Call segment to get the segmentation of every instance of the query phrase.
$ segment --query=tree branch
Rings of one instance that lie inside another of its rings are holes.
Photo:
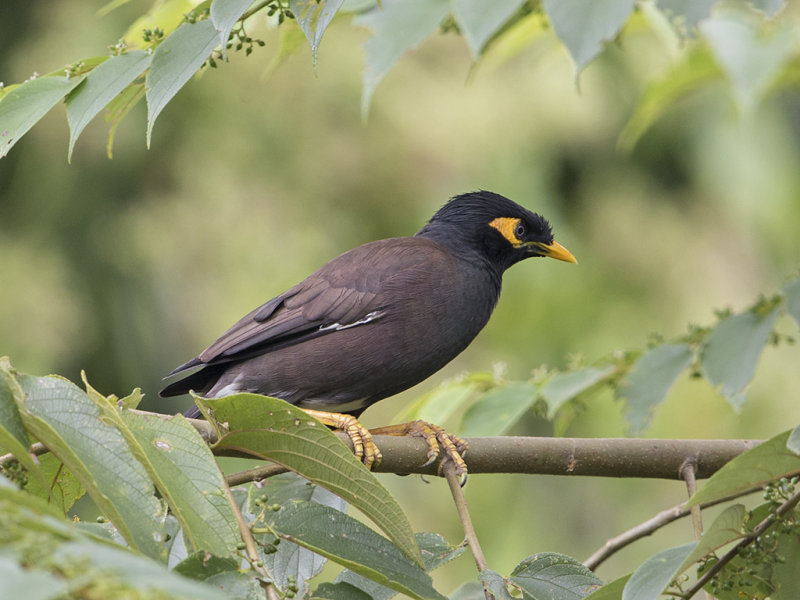
[[[759,523],[748,535],[743,538],[736,544],[705,572],[685,594],[680,595],[688,600],[691,598],[699,591],[727,564],[738,554],[739,550],[747,546],[755,541],[770,528],[779,522],[782,517],[794,508],[800,501],[800,489],[797,489],[786,501],[777,508],[774,514],[770,514]]]
[[[566,438],[510,437],[468,438],[469,450],[464,458],[470,474],[492,473],[543,474],[555,475],[682,479],[681,467],[688,458],[696,461],[696,478],[707,478],[729,461],[745,451],[759,444],[759,440],[663,440],[612,438]],[[401,474],[424,474],[434,476],[439,474],[439,459],[426,467],[421,466],[427,459],[428,445],[421,438],[389,436],[374,436],[373,440],[383,453],[383,461],[372,470]],[[254,469],[240,475],[233,485],[276,474],[274,465],[266,465],[263,470]],[[248,456],[240,452],[226,451],[220,455]],[[342,433],[339,438],[350,446],[349,438]]]
[[[610,539],[599,549],[582,563],[591,570],[595,570],[598,566],[616,552],[637,540],[650,535],[665,525],[691,514],[691,509],[687,508],[685,502],[658,513],[653,517]],[[719,504],[759,491],[762,487],[758,486],[721,498],[698,505],[703,509]]]
[[[760,440],[691,440],[608,438],[557,438],[504,436],[496,437],[468,438],[469,450],[464,458],[470,474],[491,473],[543,474],[557,475],[681,479],[681,468],[688,459],[696,464],[695,477],[701,479],[708,477],[736,456],[759,444]],[[427,460],[428,445],[420,438],[401,436],[374,436],[373,440],[383,453],[383,461],[373,470],[388,473],[439,475],[440,459],[425,467],[421,467]],[[199,419],[187,419],[211,446],[217,441],[216,431],[209,422]],[[280,472],[274,465],[267,465],[263,471],[258,469],[247,471],[247,478],[239,477],[232,486]],[[214,453],[223,456],[251,457],[240,452],[225,450]],[[12,454],[0,456],[0,467],[16,460]],[[35,455],[43,454],[47,449],[35,443],[30,450]],[[167,419],[174,416],[142,411],[131,411]],[[352,448],[352,444],[345,433],[337,433],[342,440]]]

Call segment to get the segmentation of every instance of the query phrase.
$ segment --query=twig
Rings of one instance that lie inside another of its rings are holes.
[[[681,466],[680,473],[686,483],[688,497],[690,498],[697,492],[697,482],[695,476],[696,467],[694,461],[691,457]],[[690,510],[691,514],[695,539],[698,540],[702,537],[703,531],[701,509],[699,505],[693,505]]]
[[[637,540],[650,535],[662,527],[692,513],[687,507],[685,502],[660,512],[653,517],[610,539],[599,549],[582,563],[591,570],[595,570],[601,563],[623,548]],[[703,509],[747,495],[762,489],[758,486],[721,498],[701,504],[699,508]]]
[[[456,508],[457,512],[463,528],[466,542],[473,556],[479,573],[488,569],[488,565],[476,534],[466,502],[459,475],[456,472],[455,464],[450,460],[446,460],[442,466],[442,472],[448,483]],[[484,585],[484,591],[486,600],[494,600],[494,596],[489,590],[485,582]]]
[[[239,529],[240,535],[244,543],[248,559],[253,568],[260,576],[260,582],[266,594],[267,600],[279,600],[279,597],[272,583],[270,575],[264,568],[259,557],[257,545],[249,526],[242,513],[233,495],[229,486],[225,483],[224,488],[225,494],[232,508]]]
[[[782,504],[776,509],[775,514],[778,518],[770,514],[764,519],[747,535],[736,544],[702,575],[686,593],[680,595],[687,600],[691,598],[700,590],[727,564],[736,556],[741,549],[749,545],[755,541],[771,527],[778,523],[781,517],[793,509],[800,501],[800,488]]]

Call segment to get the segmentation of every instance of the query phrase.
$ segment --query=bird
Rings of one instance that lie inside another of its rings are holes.
[[[164,398],[192,392],[211,399],[247,391],[286,400],[331,427],[347,431],[357,456],[369,468],[382,458],[371,438],[372,434],[417,435],[428,441],[428,465],[443,451],[454,461],[463,484],[467,472],[463,457],[468,445],[436,425],[419,421],[368,430],[357,419],[367,407],[422,382],[460,354],[486,325],[500,297],[503,272],[526,258],[548,257],[575,264],[577,259],[553,237],[552,228],[545,218],[497,193],[481,190],[452,196],[414,236],[389,238],[363,244],[334,258],[303,280],[244,316],[197,356],[173,370],[167,377],[199,367],[197,371],[166,386],[159,394]],[[196,407],[186,415],[198,416]]]

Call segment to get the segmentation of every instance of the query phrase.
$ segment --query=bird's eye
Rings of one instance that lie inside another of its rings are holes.
[[[514,234],[516,238],[520,240],[524,239],[527,231],[526,227],[524,223],[520,222],[516,226],[514,230]]]

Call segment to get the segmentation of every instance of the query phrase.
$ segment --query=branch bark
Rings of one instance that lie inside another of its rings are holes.
[[[470,474],[492,473],[543,474],[553,475],[682,479],[681,468],[688,458],[696,461],[696,478],[707,478],[732,459],[761,442],[757,440],[669,440],[661,439],[509,437],[468,438],[469,450],[464,458]],[[439,460],[426,467],[421,467],[427,459],[428,445],[420,438],[388,436],[374,436],[373,440],[384,455],[382,462],[373,471],[403,474],[422,474],[434,476],[439,474]],[[255,469],[247,472],[249,478],[231,485],[276,474],[274,465],[267,465],[263,470]],[[349,438],[342,433],[339,438],[349,445]],[[220,455],[248,456],[226,451]]]
[[[682,479],[681,468],[688,459],[695,463],[695,477],[704,480],[736,456],[759,444],[761,440],[697,440],[610,438],[557,438],[504,436],[468,438],[469,450],[464,458],[470,474],[491,473],[540,474],[582,476]],[[420,438],[397,436],[374,436],[374,441],[383,454],[383,461],[373,469],[377,472],[408,474],[440,475],[440,459],[425,467],[421,467],[427,460],[428,445]],[[217,441],[216,431],[206,420],[188,419],[210,445]],[[246,472],[250,477],[230,484],[234,485],[282,472],[280,467],[266,465],[264,470],[254,469]],[[228,450],[215,453],[222,456],[251,457],[246,454]],[[30,451],[37,455],[48,451],[39,444],[34,444]],[[0,456],[0,467],[15,460],[13,455]],[[343,433],[336,434],[352,448],[351,440]],[[134,411],[169,419],[171,415]]]

